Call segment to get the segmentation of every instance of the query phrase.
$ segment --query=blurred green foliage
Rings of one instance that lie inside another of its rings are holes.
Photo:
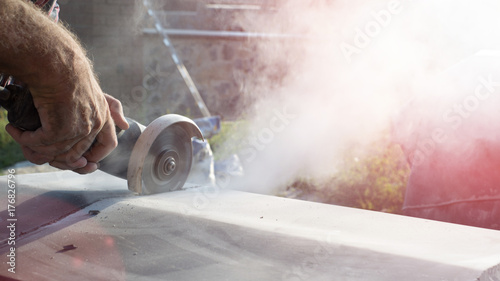
[[[382,140],[374,143],[367,155],[358,158],[354,157],[349,157],[346,161],[345,169],[339,173],[337,177],[333,179],[332,185],[335,194],[331,199],[332,203],[358,208],[396,213],[400,213],[402,208],[405,189],[409,173],[409,167],[399,146],[386,142]]]
[[[7,167],[16,163],[20,161],[24,161],[25,159],[23,155],[20,147],[4,129],[8,122],[7,117],[7,113],[2,107],[0,110],[0,169]]]
[[[212,137],[208,140],[210,144],[212,150],[214,154],[215,161],[224,159],[233,154],[238,153],[238,151],[242,149],[244,141],[248,134],[248,122],[244,121],[223,121],[221,124],[221,128],[220,132]]]
[[[350,207],[394,213],[400,213],[403,204],[405,189],[410,170],[402,151],[399,146],[390,142],[388,132],[382,134],[380,138],[367,145],[352,145],[343,152],[340,163],[336,168],[336,172],[325,179],[318,179],[303,177],[295,179],[278,195]],[[221,126],[221,132],[213,137],[209,141],[213,151],[215,160],[223,159],[231,154],[236,153],[243,147],[249,133],[249,123],[244,121],[236,122],[223,122]]]
[[[368,150],[352,148],[344,153],[343,160],[338,171],[327,180],[323,180],[319,183],[313,179],[298,179],[286,188],[296,193],[298,198],[308,198],[325,203],[357,208],[394,213],[401,213],[406,185],[410,170],[405,158],[399,146],[389,142],[388,137],[384,137],[379,140],[375,141],[369,146]]]

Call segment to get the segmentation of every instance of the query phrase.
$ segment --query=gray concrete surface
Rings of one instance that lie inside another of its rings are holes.
[[[385,280],[500,280],[500,232],[496,231],[322,204],[234,191],[200,187],[176,192],[146,196],[136,196],[128,191],[126,181],[98,172],[83,177],[66,171],[31,175],[17,175],[15,179],[16,198],[15,221],[15,274],[8,271],[10,255],[7,202],[8,176],[0,177],[0,216],[1,220],[0,255],[0,280],[29,280]],[[92,210],[100,213],[93,215],[88,212]]]

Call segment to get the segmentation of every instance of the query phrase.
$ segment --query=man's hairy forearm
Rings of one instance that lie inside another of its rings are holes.
[[[54,92],[54,85],[62,86],[68,81],[75,79],[92,79],[88,76],[93,75],[91,66],[83,49],[74,36],[59,24],[54,23],[51,19],[27,1],[15,0],[3,0],[0,6],[0,73],[5,73],[13,76],[26,83],[32,88],[39,89],[33,94],[43,94],[45,88],[51,88],[50,92]]]
[[[44,14],[23,0],[1,0],[0,9],[0,73],[8,74],[27,84],[33,97],[33,102],[40,118],[41,127],[34,131],[24,131],[8,123],[6,130],[21,146],[24,156],[30,161],[37,164],[49,162],[52,166],[62,169],[69,169],[79,173],[89,173],[97,170],[97,164],[116,147],[117,143],[115,123],[122,129],[128,129],[128,124],[123,115],[119,101],[113,99],[103,93],[93,72],[91,64],[76,38],[63,27],[53,22]],[[116,105],[111,107],[109,101]]]

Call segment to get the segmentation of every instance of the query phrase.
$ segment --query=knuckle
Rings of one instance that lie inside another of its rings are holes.
[[[93,121],[95,122],[85,122],[85,123],[81,125],[80,132],[79,136],[80,135],[82,136],[86,136],[90,134],[91,134],[95,126],[92,125],[98,125],[98,121],[96,120]]]
[[[122,105],[120,101],[115,99],[113,99],[109,105],[110,105],[110,109],[115,112],[121,112],[122,108]]]
[[[66,144],[58,143],[53,145],[54,149],[54,153],[60,154],[65,153],[71,149],[71,146]]]
[[[91,146],[92,142],[88,139],[85,139],[74,145],[73,150],[76,154],[82,154],[86,151],[87,151],[90,146]]]
[[[75,154],[71,153],[68,153],[64,158],[65,161],[64,162],[68,164],[76,162],[78,159],[78,158]]]
[[[115,149],[118,145],[118,139],[115,137],[114,137],[110,139],[109,143],[109,147],[112,147],[110,148]]]

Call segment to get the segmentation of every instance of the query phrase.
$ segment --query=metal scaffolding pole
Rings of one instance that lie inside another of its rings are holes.
[[[199,109],[204,117],[210,117],[211,115],[196,86],[185,66],[182,60],[179,56],[168,35],[162,25],[160,20],[153,9],[153,7],[149,0],[144,0],[144,4],[148,11],[148,14],[154,19],[155,23],[155,27],[158,32],[163,36],[163,42],[166,47],[169,48],[170,54],[190,92],[196,102]]]

